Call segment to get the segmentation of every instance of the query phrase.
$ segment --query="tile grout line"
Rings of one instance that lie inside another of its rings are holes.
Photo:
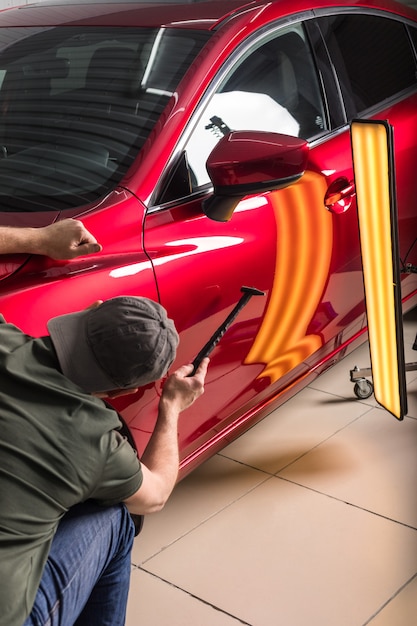
[[[265,475],[265,478],[242,494],[240,496],[229,502],[218,510],[213,513],[179,536],[174,539],[146,558],[138,564],[132,562],[132,566],[136,568],[140,568],[154,558],[171,547],[176,543],[205,524],[209,521],[225,511],[231,506],[239,501],[251,493],[260,486],[264,484],[275,477],[275,475],[261,470],[257,470]],[[236,462],[246,466],[245,464],[238,461]]]
[[[212,603],[190,592],[175,584],[152,572],[141,566],[135,566],[135,570],[136,569],[145,573],[164,583],[169,585],[171,587],[184,593],[188,596],[194,599],[231,618],[232,618],[244,626],[254,626],[249,623],[226,611],[218,607]]]
[[[417,527],[411,525],[401,521],[393,519],[387,516],[377,512],[347,501],[337,497],[312,488],[301,484],[287,478],[276,475],[275,478],[279,479],[307,490],[313,492],[341,503],[354,508],[391,522],[412,530],[417,531]]]
[[[384,608],[388,606],[412,581],[417,578],[417,573],[416,573],[407,581],[380,607],[362,626],[366,626],[372,622],[374,618],[378,616]]]
[[[345,402],[351,402],[357,404],[361,404],[365,407],[370,408],[376,408],[376,405],[365,402],[364,399],[356,398],[353,391],[353,382],[352,385],[352,396],[348,396],[342,395],[326,390],[314,386],[314,383],[320,379],[320,376],[319,376],[307,386],[307,388],[327,395],[333,398],[336,398]],[[302,393],[302,389],[300,393]]]

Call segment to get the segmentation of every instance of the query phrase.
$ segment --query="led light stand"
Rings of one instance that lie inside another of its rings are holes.
[[[400,275],[400,264],[398,238],[398,221],[396,199],[393,139],[393,128],[385,121],[354,120],[351,124],[351,137],[364,282],[373,386],[376,401],[400,421],[407,412],[407,405]]]

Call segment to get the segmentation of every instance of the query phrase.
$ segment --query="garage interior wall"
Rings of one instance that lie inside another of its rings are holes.
[[[28,4],[33,0],[0,0],[0,9],[8,8]]]

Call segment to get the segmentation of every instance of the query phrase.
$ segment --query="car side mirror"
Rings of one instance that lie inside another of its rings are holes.
[[[225,222],[230,220],[237,205],[245,196],[281,189],[297,181],[305,171],[308,159],[309,147],[307,141],[299,138],[282,134],[258,131],[232,131],[221,139],[209,155],[206,166],[214,188],[214,194],[203,202],[203,212],[212,220]]]

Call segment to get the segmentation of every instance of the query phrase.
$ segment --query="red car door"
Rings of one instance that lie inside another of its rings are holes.
[[[306,113],[289,111],[295,100],[290,82],[288,99],[282,104],[262,91],[269,82],[266,76],[264,84],[255,83],[267,63],[275,73],[280,62],[287,73],[295,39],[304,43],[302,25],[294,25],[279,32],[272,47],[269,37],[265,46],[255,44],[253,51],[208,102],[185,147],[196,192],[208,181],[204,160],[221,135],[231,129],[264,130],[294,134],[311,133],[325,137],[312,151],[309,169],[299,182],[281,191],[244,198],[228,223],[211,222],[202,212],[202,195],[151,209],[146,215],[144,246],[153,263],[161,302],[176,322],[181,338],[176,365],[191,361],[240,298],[242,285],[265,291],[265,297],[253,297],[213,352],[204,398],[180,423],[180,447],[184,459],[201,446],[215,446],[217,438],[233,430],[236,434],[255,409],[308,373],[311,366],[327,355],[348,325],[350,336],[363,325],[363,294],[360,274],[356,219],[352,216],[331,215],[323,205],[329,181],[325,172],[329,160],[341,142],[327,144],[323,108],[317,84],[313,84],[317,107]],[[339,155],[334,178],[352,175],[349,143],[345,137],[343,150]],[[349,299],[336,277],[342,268],[351,280]],[[311,57],[304,60],[306,73],[314,72]],[[358,323],[356,307],[361,305],[362,318]],[[355,272],[348,264],[354,258]],[[263,115],[253,114],[262,106]]]

